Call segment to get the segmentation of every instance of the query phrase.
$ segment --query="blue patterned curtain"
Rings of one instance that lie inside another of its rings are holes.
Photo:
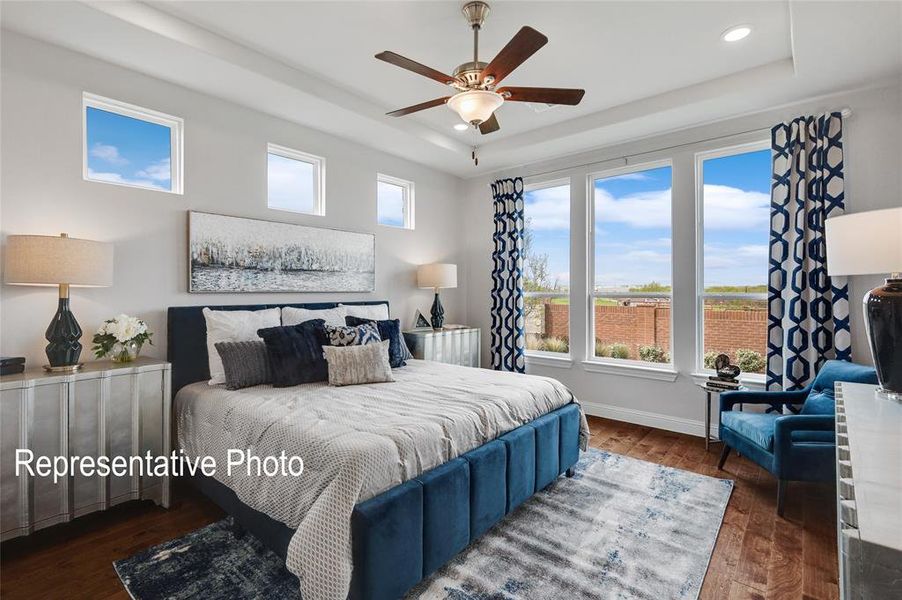
[[[493,369],[523,373],[525,369],[525,325],[522,257],[524,228],[524,186],[522,178],[496,180],[491,186],[494,202],[494,234],[493,269],[491,345],[491,360]]]
[[[803,388],[813,379],[823,362],[831,358],[851,360],[848,284],[845,278],[827,276],[824,225],[826,217],[841,215],[844,209],[842,118],[839,112],[815,117],[806,116],[776,126],[771,130],[773,164],[768,297],[767,388],[771,390],[791,390]]]

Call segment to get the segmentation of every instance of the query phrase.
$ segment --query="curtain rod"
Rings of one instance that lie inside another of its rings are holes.
[[[618,160],[624,160],[625,166],[629,164],[630,159],[656,153],[679,148],[753,133],[764,132],[769,132],[771,128],[758,128],[711,137],[704,139],[691,141],[638,153],[597,160],[581,164],[568,166],[557,169],[536,173],[530,173],[527,177],[538,177],[563,172],[607,162]],[[839,111],[843,118],[847,118],[851,116],[852,112],[851,108],[846,107]],[[526,165],[521,165],[513,168],[522,168]]]

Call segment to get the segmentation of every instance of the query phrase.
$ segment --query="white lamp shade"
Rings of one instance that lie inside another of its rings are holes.
[[[113,246],[107,243],[61,236],[21,235],[11,235],[7,237],[4,255],[4,282],[13,285],[50,285],[67,284],[78,287],[104,287],[112,285],[113,275]]]
[[[418,287],[423,288],[457,288],[457,266],[454,264],[433,263],[433,264],[420,265],[417,270],[417,275]]]
[[[453,95],[447,102],[448,107],[455,111],[465,122],[478,124],[489,119],[497,108],[503,104],[504,100],[502,96],[495,92],[480,90],[470,90]]]
[[[827,219],[825,223],[825,234],[827,246],[827,268],[829,275],[834,276],[891,273],[902,271],[902,207],[896,208],[851,214]]]

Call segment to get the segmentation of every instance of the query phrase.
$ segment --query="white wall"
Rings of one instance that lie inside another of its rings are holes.
[[[887,87],[843,94],[692,129],[501,172],[468,182],[466,213],[474,226],[467,228],[469,277],[468,322],[484,328],[483,362],[488,365],[490,279],[493,224],[489,182],[500,176],[547,174],[546,179],[571,178],[571,332],[585,332],[587,319],[587,296],[586,271],[587,173],[624,165],[624,156],[631,156],[630,165],[669,157],[673,162],[673,278],[674,284],[673,319],[673,361],[680,374],[674,383],[630,376],[586,372],[582,365],[587,353],[582,340],[572,340],[571,349],[573,364],[569,367],[550,367],[528,362],[528,371],[561,379],[592,413],[701,435],[704,410],[701,391],[696,388],[690,376],[696,365],[696,318],[695,211],[694,154],[699,151],[768,138],[771,125],[801,115],[848,107],[854,110],[844,129],[846,210],[850,213],[902,205],[902,86],[892,81]],[[853,357],[857,362],[871,363],[859,302],[866,291],[882,282],[880,276],[853,278],[851,284],[852,309]],[[707,142],[698,141],[724,136],[728,138]]]
[[[175,305],[226,304],[336,300],[389,299],[393,314],[409,327],[416,307],[428,314],[432,294],[415,287],[415,264],[436,261],[462,263],[460,179],[327,134],[259,113],[5,30],[2,36],[2,156],[0,195],[0,229],[4,238],[10,234],[60,234],[115,243],[114,286],[106,289],[72,289],[72,308],[84,331],[82,360],[91,360],[90,336],[102,320],[123,312],[146,319],[155,336],[146,354],[165,358],[166,338],[165,308]],[[188,294],[187,289],[187,210],[201,211],[376,233],[376,292],[371,294]],[[182,117],[185,121],[185,195],[178,195],[83,181],[82,176],[82,91],[87,91]],[[326,217],[317,217],[270,210],[266,206],[266,142],[273,142],[327,158]],[[0,351],[4,355],[25,355],[32,368],[45,362],[43,333],[56,309],[56,289],[4,285],[0,291]],[[376,225],[376,172],[380,172],[416,182],[416,231],[407,231]],[[442,292],[449,323],[466,317],[466,270],[461,264],[460,288]]]

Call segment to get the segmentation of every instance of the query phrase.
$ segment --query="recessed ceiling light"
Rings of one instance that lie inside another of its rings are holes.
[[[458,123],[454,125],[454,129],[458,131],[465,131],[469,129],[469,125],[468,125],[464,123]]]
[[[725,42],[737,42],[747,37],[751,32],[751,27],[747,25],[739,25],[731,28],[724,32],[721,37]]]

